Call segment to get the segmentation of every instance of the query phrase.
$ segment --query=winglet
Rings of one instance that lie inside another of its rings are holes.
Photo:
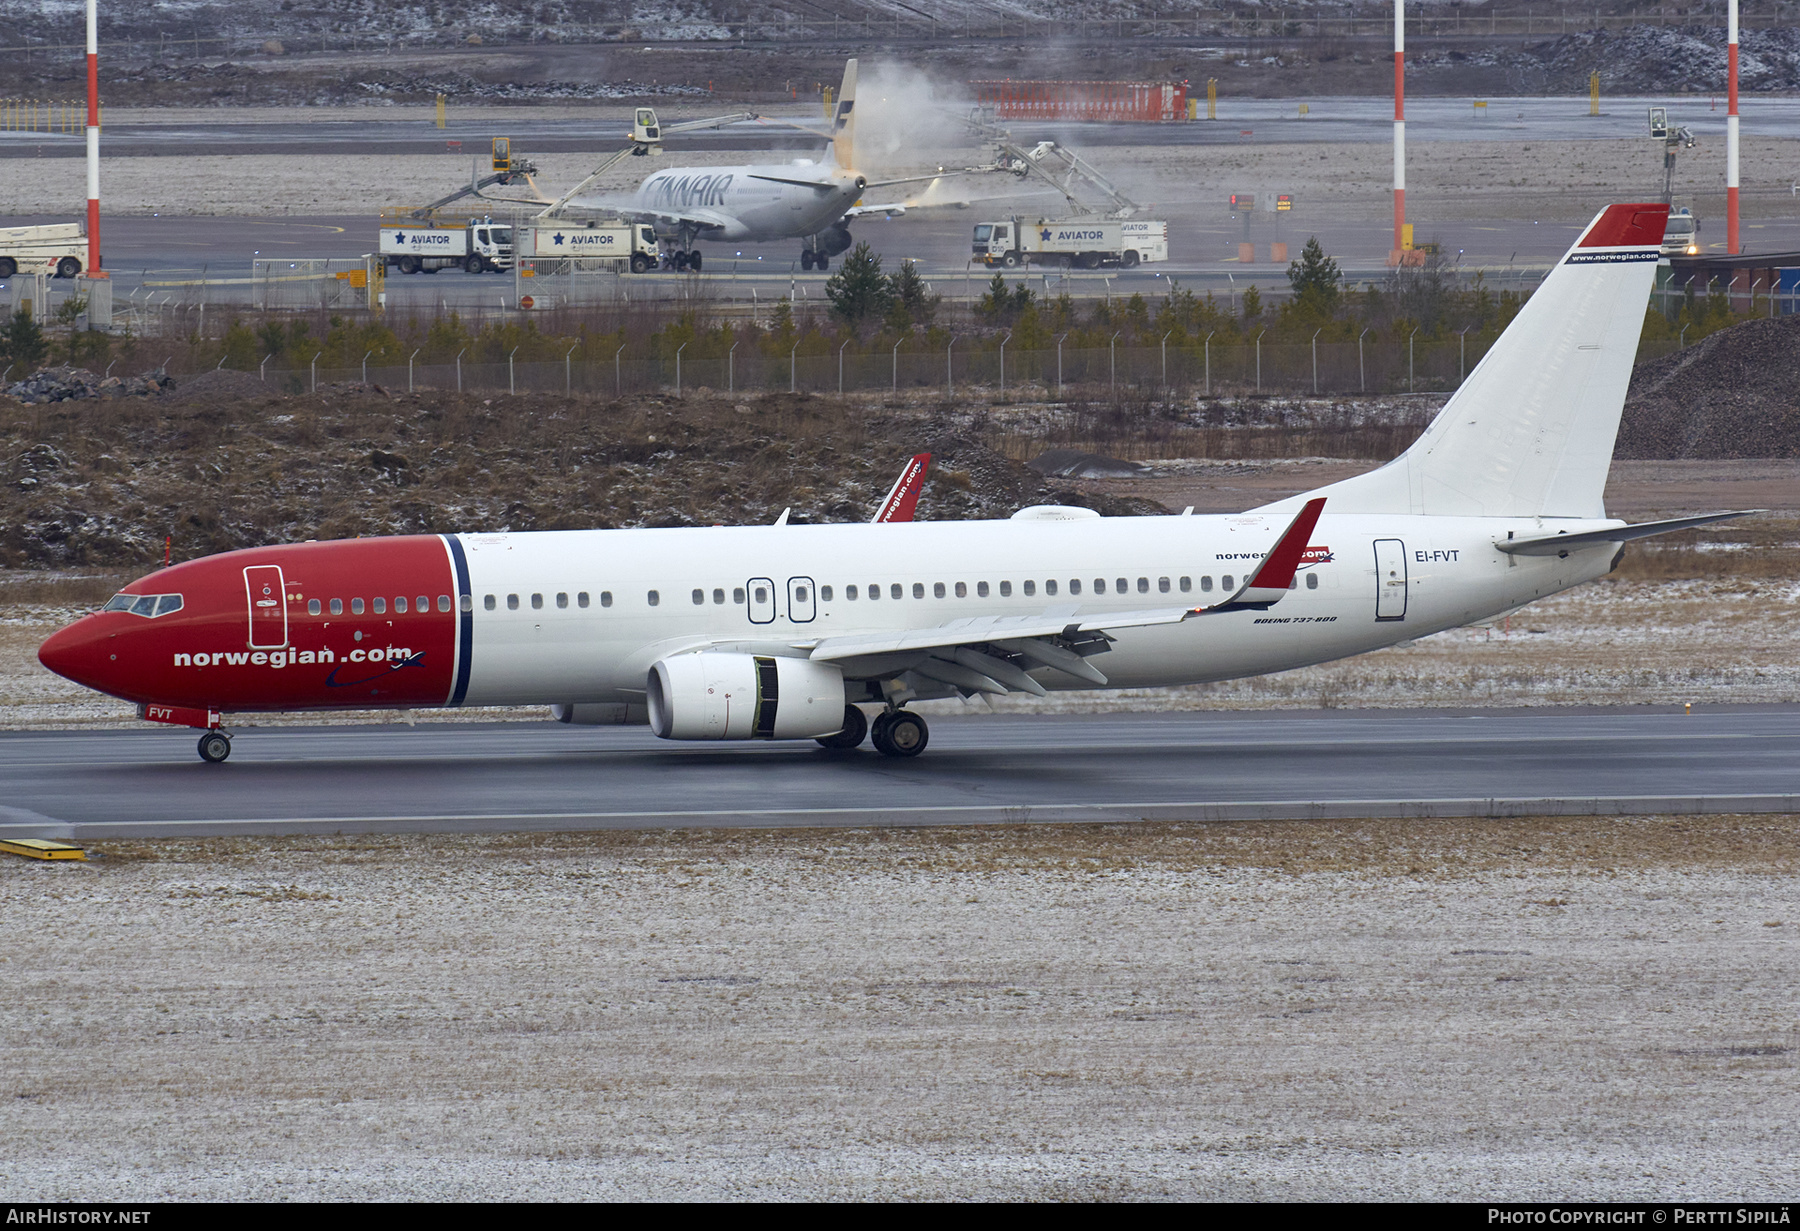
[[[1197,609],[1194,614],[1210,613],[1251,607],[1264,608],[1279,600],[1292,585],[1300,562],[1326,502],[1324,497],[1308,500],[1258,568],[1230,598],[1215,606]]]
[[[914,455],[900,474],[876,513],[869,524],[912,521],[932,455],[928,452]]]

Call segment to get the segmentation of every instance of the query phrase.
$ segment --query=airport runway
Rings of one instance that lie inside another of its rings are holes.
[[[1403,816],[1589,815],[1800,811],[1800,706],[1721,708],[1694,715],[1640,710],[1218,713],[1086,716],[989,716],[934,719],[929,750],[915,761],[890,760],[868,750],[837,755],[807,743],[712,745],[659,742],[643,728],[575,728],[552,723],[244,729],[229,763],[199,763],[191,731],[11,732],[0,737],[0,834],[79,838],[328,832],[503,832],[623,828],[1283,819]]]

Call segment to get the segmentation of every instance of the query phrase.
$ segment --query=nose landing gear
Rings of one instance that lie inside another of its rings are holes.
[[[198,751],[201,758],[208,763],[222,763],[229,757],[231,750],[231,737],[221,730],[213,729],[202,734],[198,742]]]

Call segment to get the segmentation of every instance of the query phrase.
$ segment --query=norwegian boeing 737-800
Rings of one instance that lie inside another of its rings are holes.
[[[41,662],[73,681],[136,703],[147,720],[201,727],[200,755],[215,762],[229,754],[228,712],[546,704],[565,722],[618,722],[645,715],[657,736],[679,740],[814,739],[831,748],[857,747],[868,733],[884,755],[916,755],[928,739],[913,699],[992,693],[1172,685],[1245,677],[1341,658],[1499,614],[1610,572],[1626,541],[1738,514],[1722,514],[1629,526],[1605,516],[1602,495],[1668,207],[1614,204],[1595,218],[1422,437],[1387,467],[1240,515],[1108,518],[1060,506],[1024,509],[1009,520],[432,535],[258,547],[179,564],[142,579],[42,645]]]

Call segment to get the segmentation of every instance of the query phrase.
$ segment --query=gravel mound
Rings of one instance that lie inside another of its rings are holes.
[[[6,388],[6,395],[28,404],[52,403],[78,399],[110,397],[145,397],[155,395],[174,383],[168,377],[152,372],[133,377],[102,377],[88,370],[75,368],[46,368]]]
[[[1800,456],[1800,316],[1746,322],[1715,334],[1671,356],[1639,365],[1633,375],[1614,456],[1623,459],[1704,459],[1787,458]]]

